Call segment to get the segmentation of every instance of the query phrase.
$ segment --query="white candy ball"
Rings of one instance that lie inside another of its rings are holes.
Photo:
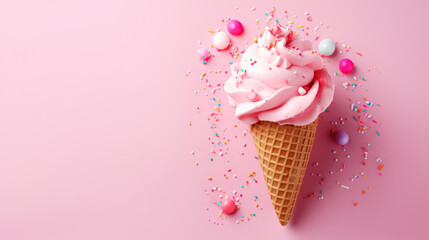
[[[325,39],[319,43],[319,52],[324,56],[329,56],[333,54],[335,50],[335,44],[333,40],[329,39]]]
[[[219,32],[215,34],[213,38],[213,43],[214,47],[218,49],[218,50],[222,50],[227,48],[229,46],[230,40],[228,36],[225,32]]]

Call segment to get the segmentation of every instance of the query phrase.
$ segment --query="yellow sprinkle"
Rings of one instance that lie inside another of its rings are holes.
[[[234,127],[237,127],[236,123],[235,125],[234,123]]]
[[[219,107],[216,107],[217,112],[220,112]]]
[[[236,54],[233,58],[237,59],[238,57]]]
[[[210,47],[213,48],[213,44],[210,44]]]
[[[206,74],[204,71],[201,76],[204,77]]]
[[[208,32],[212,33],[216,33],[214,31],[210,30],[208,30]]]
[[[366,178],[366,175],[363,175],[364,178]]]
[[[258,42],[258,37],[254,37],[253,42],[254,43]]]
[[[346,47],[349,49],[352,47],[348,46]]]
[[[214,71],[215,74],[217,74],[217,71]]]
[[[243,218],[239,219],[242,221],[243,221]]]
[[[289,21],[290,24],[294,23],[292,22],[294,21]]]
[[[198,162],[194,163],[198,166]]]
[[[190,121],[189,124],[190,127],[192,125]]]
[[[369,190],[372,190],[372,187],[369,187]]]
[[[225,141],[224,144],[227,144]]]
[[[302,25],[298,25],[298,28],[304,27]]]
[[[219,218],[220,217],[223,215],[219,214]]]
[[[298,33],[296,32],[293,33],[296,35],[298,35]]]

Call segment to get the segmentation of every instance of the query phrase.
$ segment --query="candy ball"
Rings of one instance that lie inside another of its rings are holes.
[[[242,24],[237,20],[233,19],[228,22],[227,27],[228,32],[233,35],[240,35],[243,31],[244,30]]]
[[[353,62],[349,59],[345,58],[346,59],[342,59],[339,64],[339,68],[342,73],[347,74],[352,72],[354,68],[354,66]]]
[[[223,50],[227,48],[229,46],[230,40],[228,36],[225,32],[219,32],[215,34],[213,38],[213,44],[215,48],[219,50]]]
[[[346,145],[348,143],[349,139],[349,137],[347,133],[342,131],[338,131],[335,135],[335,140],[337,144],[342,145]]]
[[[235,212],[236,208],[235,200],[234,202],[232,199],[226,198],[220,205],[222,212],[226,214],[231,214]]]
[[[333,40],[329,39],[323,39],[319,44],[319,52],[324,56],[329,56],[333,54],[335,50],[335,44]]]
[[[210,57],[210,53],[207,49],[203,48],[201,48],[197,50],[198,56],[199,56],[201,60],[206,60]]]

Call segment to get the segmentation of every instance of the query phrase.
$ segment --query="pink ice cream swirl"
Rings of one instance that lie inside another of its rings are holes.
[[[311,42],[307,40],[301,40],[295,37],[292,30],[283,28],[279,24],[270,28],[266,28],[256,44],[251,45],[244,53],[239,63],[234,63],[231,67],[231,76],[225,84],[224,88],[232,105],[236,107],[236,118],[251,125],[260,121],[269,121],[278,123],[282,125],[289,124],[300,126],[310,124],[329,106],[333,99],[335,85],[327,72],[323,69],[324,65],[319,54],[311,49]]]

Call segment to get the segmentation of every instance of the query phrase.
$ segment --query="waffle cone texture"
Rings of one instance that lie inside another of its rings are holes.
[[[279,221],[283,226],[287,225],[291,217],[302,183],[312,148],[317,128],[318,119],[312,123],[304,126],[282,125],[273,122],[263,121],[251,125],[251,132],[258,152],[258,156],[273,206]]]

